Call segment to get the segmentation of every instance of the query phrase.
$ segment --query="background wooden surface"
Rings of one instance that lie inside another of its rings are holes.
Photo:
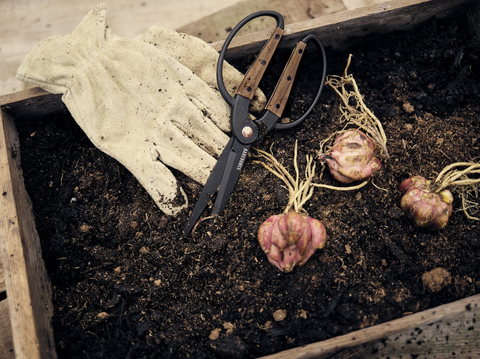
[[[226,34],[225,29],[235,26],[238,21],[252,12],[262,9],[272,9],[283,13],[287,21],[294,22],[304,20],[327,13],[342,11],[385,1],[385,0],[217,0],[87,0],[80,1],[63,0],[0,0],[0,96],[27,88],[25,84],[15,79],[17,68],[31,49],[42,40],[52,35],[66,35],[72,32],[91,8],[102,2],[106,4],[109,25],[116,34],[123,37],[133,37],[141,34],[154,25],[198,33],[198,29],[205,34],[219,34],[216,39]],[[197,22],[203,18],[207,20]],[[251,27],[251,31],[257,30]]]

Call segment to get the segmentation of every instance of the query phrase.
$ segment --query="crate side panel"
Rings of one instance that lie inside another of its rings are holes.
[[[56,113],[68,111],[61,99],[61,95],[56,94],[52,94],[38,87],[28,89],[16,92],[8,95],[0,96],[0,107],[6,112],[13,116],[17,121],[25,118],[44,116]]]
[[[279,48],[293,47],[297,41],[312,33],[319,37],[323,45],[338,48],[346,48],[352,38],[360,38],[371,33],[384,33],[399,30],[407,30],[415,27],[433,17],[444,18],[463,15],[472,4],[472,0],[396,0],[352,10],[323,16],[306,21],[286,25],[284,35],[280,43]],[[259,52],[264,42],[270,37],[271,29],[235,38],[230,45],[227,54],[228,59],[238,58],[244,55]],[[218,52],[222,49],[223,41],[211,44]]]
[[[9,305],[10,318],[12,325],[12,335],[17,358],[56,358],[51,320],[53,309],[51,302],[51,286],[47,276],[42,257],[39,237],[35,227],[33,215],[29,198],[24,186],[22,171],[20,165],[20,158],[19,143],[13,118],[4,112],[0,111],[2,126],[0,126],[0,189],[1,195],[0,218],[0,244],[2,255],[2,262]]]
[[[271,355],[262,357],[261,359],[296,359],[317,358],[368,343],[376,343],[377,341],[399,333],[406,332],[410,333],[413,330],[422,326],[442,322],[448,323],[455,318],[465,318],[465,313],[472,312],[466,316],[472,317],[477,313],[480,307],[480,294],[449,303],[404,317],[336,337],[323,341],[284,351]]]

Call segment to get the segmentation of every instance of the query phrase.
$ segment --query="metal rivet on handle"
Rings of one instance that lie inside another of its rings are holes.
[[[248,138],[252,136],[253,132],[252,128],[248,126],[245,126],[242,130],[242,135],[246,138]]]

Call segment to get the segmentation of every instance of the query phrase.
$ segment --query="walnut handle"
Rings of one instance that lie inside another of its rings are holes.
[[[265,44],[255,61],[247,72],[243,80],[235,93],[251,100],[253,99],[255,92],[274,53],[283,34],[283,29],[279,27],[276,27],[268,41]]]
[[[280,118],[286,105],[290,92],[291,91],[297,70],[307,44],[303,41],[299,41],[293,51],[286,65],[270,99],[265,108]]]

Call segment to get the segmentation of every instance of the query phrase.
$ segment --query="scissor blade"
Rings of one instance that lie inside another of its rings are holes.
[[[212,214],[220,214],[224,209],[237,182],[246,159],[251,145],[247,144],[247,145],[241,143],[237,140],[235,140],[231,149],[226,165],[224,174],[222,179],[217,197]]]
[[[210,200],[213,195],[218,189],[221,183],[225,169],[232,147],[233,143],[235,139],[232,137],[227,144],[224,150],[220,156],[210,175],[200,196],[195,206],[189,219],[186,227],[184,232],[184,236],[186,237],[199,219],[207,204]]]

